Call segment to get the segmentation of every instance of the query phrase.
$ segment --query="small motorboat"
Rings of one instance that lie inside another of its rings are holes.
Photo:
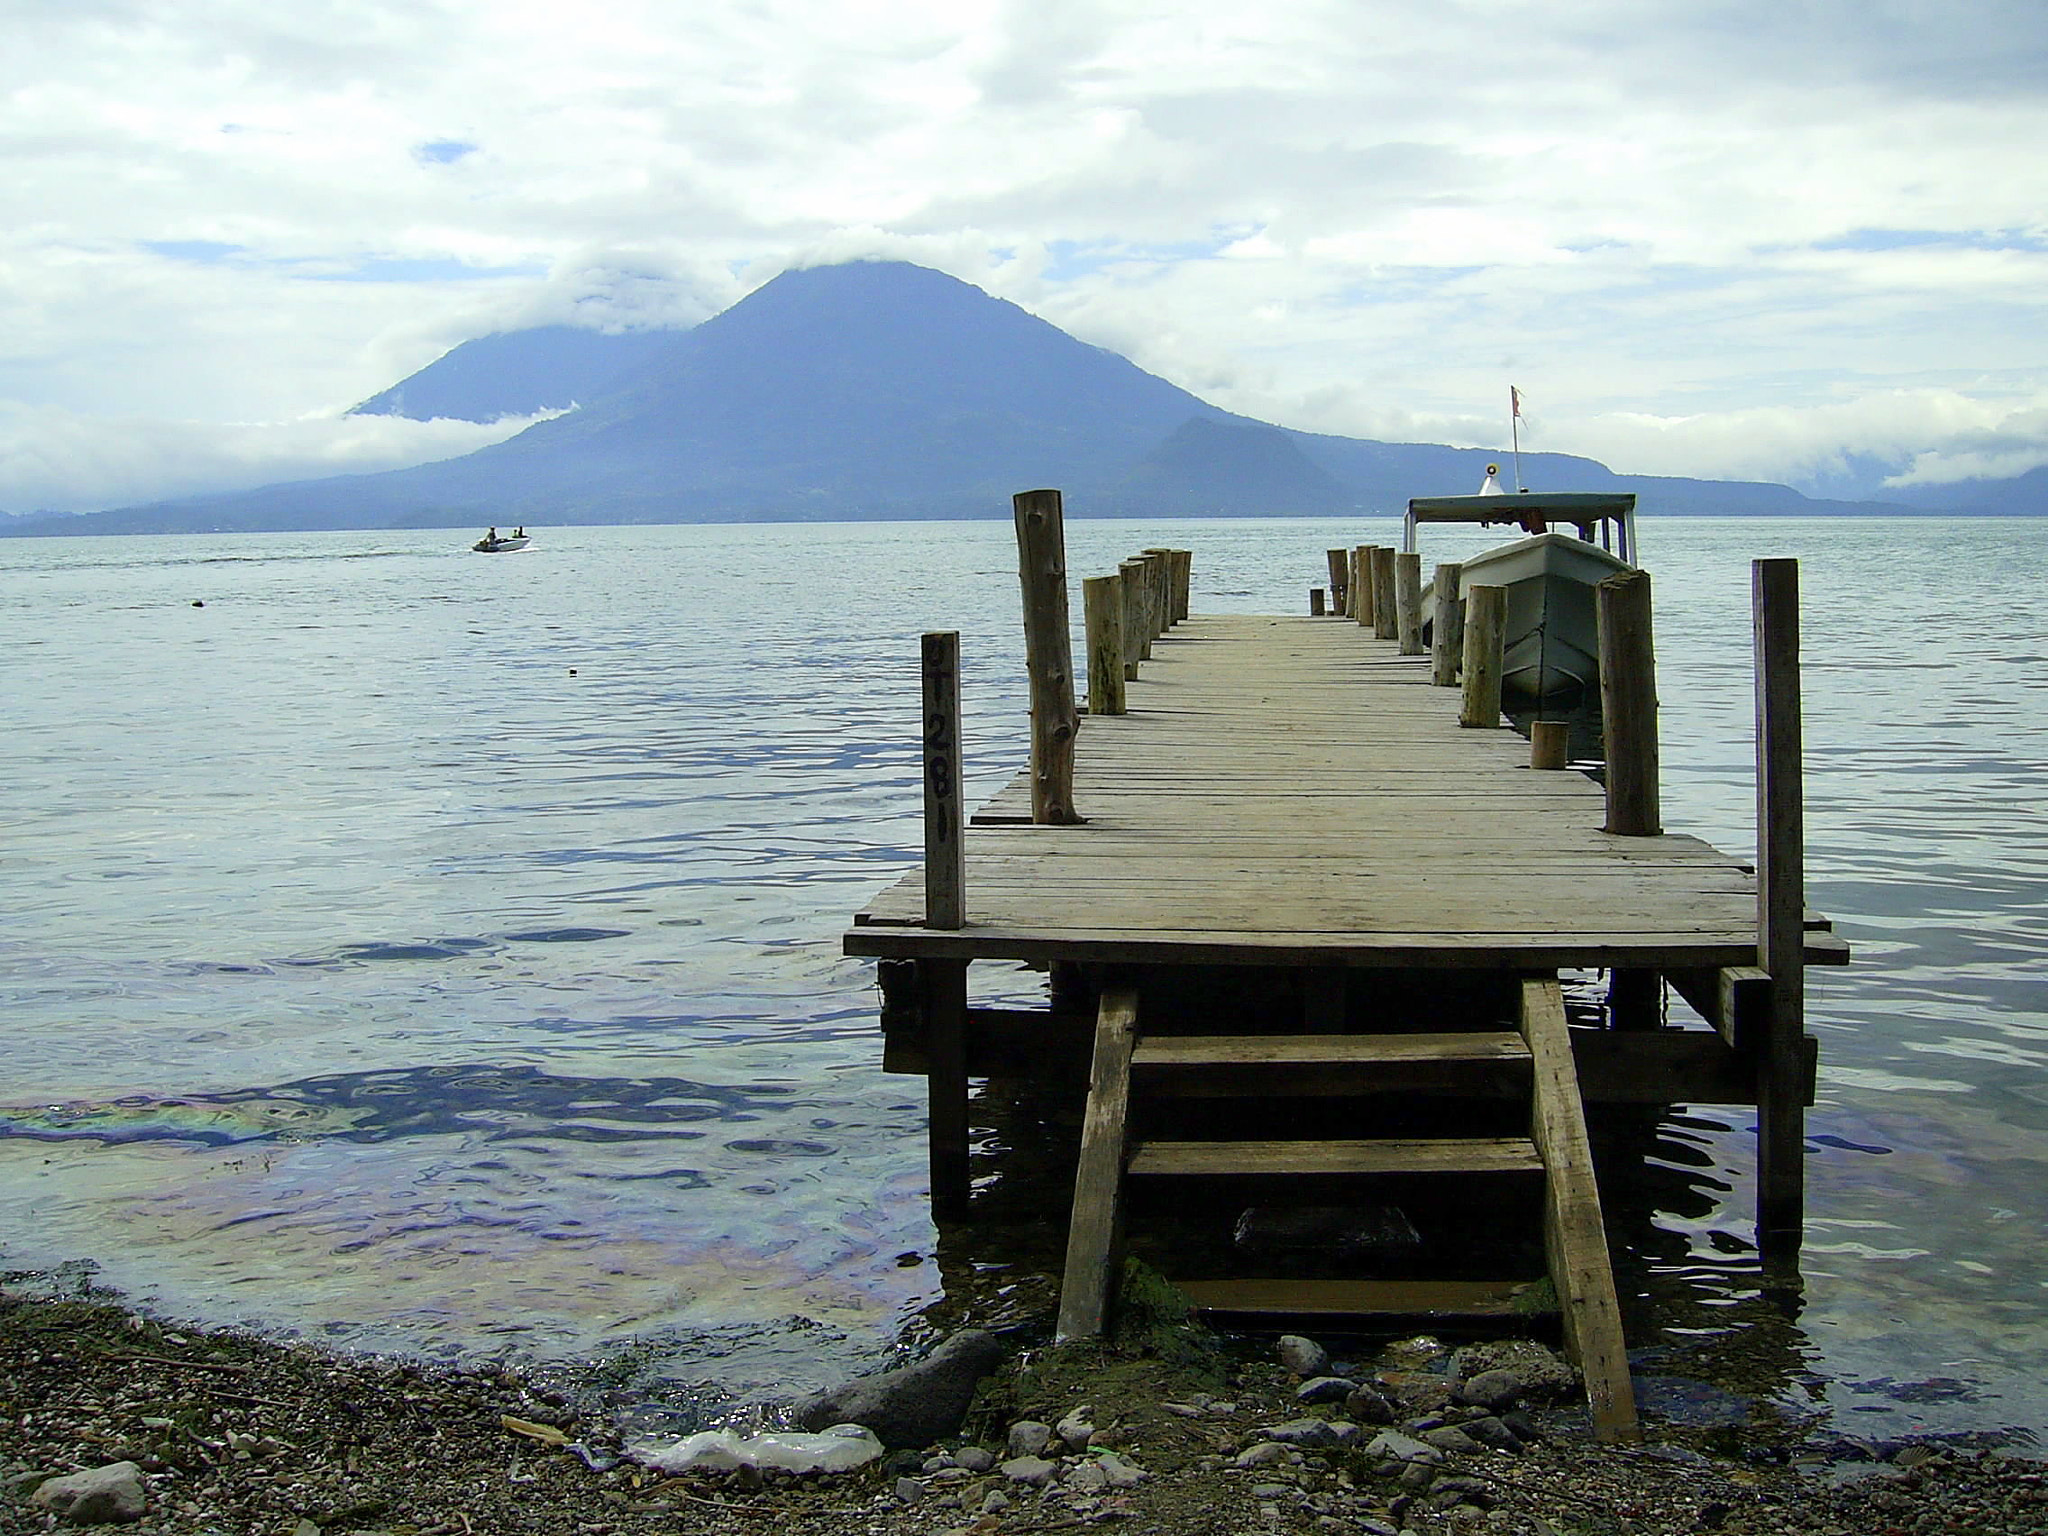
[[[499,535],[494,526],[484,537],[471,546],[473,552],[493,553],[517,551],[526,547],[531,540],[521,526],[509,535]]]
[[[1501,492],[1489,466],[1487,489],[1478,495],[1411,498],[1405,520],[1403,550],[1416,551],[1418,526],[1423,523],[1504,524],[1520,528],[1525,536],[1462,562],[1460,598],[1473,585],[1498,585],[1506,589],[1502,695],[1509,711],[1571,709],[1598,696],[1598,632],[1595,590],[1601,581],[1637,565],[1633,493]]]

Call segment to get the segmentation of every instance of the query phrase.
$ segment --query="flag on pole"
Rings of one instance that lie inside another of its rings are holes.
[[[1521,396],[1518,388],[1511,385],[1511,415],[1518,420],[1521,416]]]

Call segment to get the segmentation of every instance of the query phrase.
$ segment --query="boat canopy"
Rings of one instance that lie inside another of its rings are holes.
[[[1517,526],[1530,533],[1545,532],[1554,524],[1572,525],[1584,542],[1597,543],[1632,565],[1636,564],[1635,497],[1633,493],[1527,492],[1410,498],[1404,524],[1403,551],[1417,550],[1417,527],[1422,523],[1504,524]]]

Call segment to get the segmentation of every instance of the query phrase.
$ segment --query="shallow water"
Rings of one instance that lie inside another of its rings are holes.
[[[530,551],[479,561],[447,532],[0,541],[0,640],[10,656],[0,970],[9,1075],[0,1095],[0,1253],[18,1270],[89,1257],[105,1282],[185,1315],[318,1335],[354,1347],[571,1356],[632,1346],[709,1399],[839,1375],[966,1292],[1037,1294],[1030,1218],[979,1256],[938,1244],[924,1213],[921,1082],[881,1074],[869,971],[836,953],[846,917],[909,864],[920,836],[914,760],[917,634],[961,629],[971,791],[993,792],[1026,750],[1013,543],[998,523],[544,529]],[[1645,519],[1657,604],[1667,823],[1737,852],[1751,845],[1749,558],[1799,556],[1806,618],[1809,898],[1857,948],[1856,965],[1808,978],[1824,1068],[1811,1128],[1805,1296],[1792,1312],[1757,1292],[1749,1226],[1754,1116],[1706,1108],[1665,1126],[1640,1181],[1643,1237],[1626,1273],[1646,1363],[1739,1353],[1762,1395],[1828,1408],[1870,1433],[2048,1425],[2041,1245],[2048,1124],[2043,700],[2048,609],[2038,522]],[[1070,523],[1073,577],[1160,542],[1194,549],[1197,608],[1302,612],[1328,546],[1394,539],[1391,522]],[[1035,977],[986,966],[977,981],[990,995],[1031,996]],[[1431,529],[1425,560],[1456,557],[1460,535]]]

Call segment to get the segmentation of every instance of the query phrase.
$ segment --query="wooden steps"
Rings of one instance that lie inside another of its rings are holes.
[[[1135,990],[1108,990],[1101,999],[1058,1323],[1060,1340],[1100,1335],[1111,1303],[1124,1213],[1124,1180],[1250,1182],[1263,1201],[1323,1189],[1334,1179],[1520,1175],[1540,1187],[1545,1256],[1568,1350],[1584,1375],[1596,1432],[1604,1439],[1633,1439],[1639,1432],[1573,1053],[1559,983],[1547,977],[1522,984],[1518,1032],[1333,1034],[1254,1036],[1141,1036]],[[1505,1071],[1522,1072],[1530,1095],[1530,1134],[1525,1137],[1142,1140],[1128,1138],[1133,1089],[1158,1090],[1161,1097],[1242,1097],[1275,1100],[1267,1123],[1285,1123],[1287,1098],[1384,1093],[1406,1073],[1443,1088],[1463,1075]],[[1532,1306],[1530,1281],[1252,1278],[1179,1282],[1199,1308],[1243,1316],[1500,1321]]]
[[[1543,1173],[1544,1165],[1533,1142],[1526,1138],[1436,1138],[1323,1141],[1241,1141],[1143,1142],[1134,1147],[1126,1167],[1127,1176],[1300,1178],[1416,1174]]]
[[[1304,1318],[1363,1323],[1420,1323],[1489,1320],[1503,1322],[1555,1314],[1555,1307],[1537,1281],[1403,1281],[1264,1279],[1242,1280],[1179,1281],[1178,1287],[1203,1312],[1252,1319]]]

